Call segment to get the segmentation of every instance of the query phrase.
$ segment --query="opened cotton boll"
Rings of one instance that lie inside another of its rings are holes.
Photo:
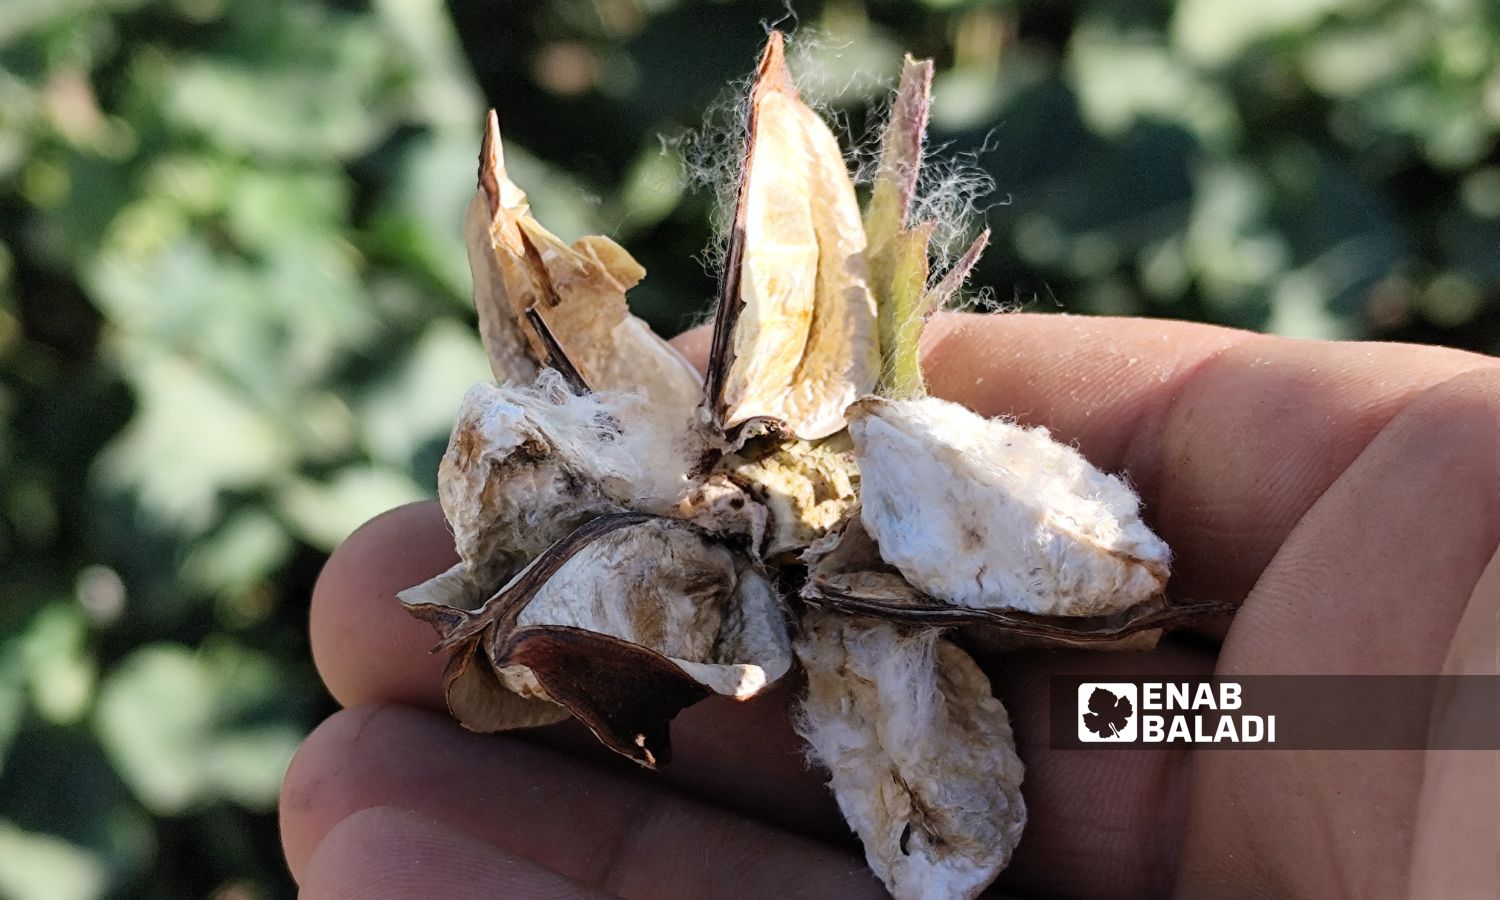
[[[654,511],[670,505],[685,488],[686,456],[682,437],[659,432],[648,405],[638,395],[603,392],[576,396],[557,373],[546,369],[533,386],[474,385],[465,396],[438,474],[438,495],[461,557],[475,581],[494,588],[525,562],[590,518],[623,509]]]
[[[468,728],[493,732],[575,718],[613,751],[649,768],[669,762],[671,718],[709,695],[752,699],[801,662],[807,676],[796,725],[878,876],[898,900],[971,900],[1008,864],[1026,822],[1021,765],[1008,717],[968,650],[944,636],[956,628],[1052,646],[1104,646],[1178,626],[1213,609],[1167,601],[1168,548],[1143,522],[1135,493],[1047,434],[926,397],[917,347],[926,318],[962,288],[988,238],[983,230],[955,261],[933,241],[948,224],[929,217],[922,172],[934,65],[908,57],[890,107],[869,202],[862,207],[836,134],[800,97],[785,63],[782,35],[771,32],[746,103],[734,201],[704,381],[628,310],[626,295],[646,274],[619,244],[598,235],[567,243],[540,225],[504,169],[496,116],[488,117],[470,233],[476,305],[494,373],[502,382],[537,377],[531,386],[476,385],[465,398],[439,474],[439,492],[463,563],[399,595],[409,612],[439,632],[449,710]]]
[[[850,428],[861,473],[862,520],[886,562],[896,567],[913,586],[944,601],[977,608],[1010,608],[1044,615],[1100,616],[1146,602],[1165,587],[1171,558],[1167,545],[1141,521],[1139,499],[1125,482],[1094,467],[1077,450],[1054,441],[1044,428],[1026,428],[1009,421],[984,418],[956,404],[932,398],[898,401],[867,397],[849,408]]]

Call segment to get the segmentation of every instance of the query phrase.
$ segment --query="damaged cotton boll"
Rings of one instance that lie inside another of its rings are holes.
[[[956,404],[932,398],[902,401],[866,398],[850,408],[851,429],[861,472],[862,521],[888,561],[915,587],[942,600],[973,607],[1008,607],[1034,613],[1077,616],[1101,615],[1145,602],[1165,588],[1169,565],[1169,548],[1140,519],[1138,498],[1124,482],[1093,467],[1077,450],[1054,441],[1046,430],[980,416]]]
[[[670,719],[710,694],[747,700],[785,676],[796,655],[808,675],[797,723],[875,871],[898,899],[974,898],[1007,864],[1026,819],[1019,760],[1007,715],[969,652],[980,646],[1135,646],[1225,607],[1167,598],[1168,550],[1143,522],[1135,493],[1047,434],[926,397],[918,349],[928,316],[963,289],[989,233],[942,210],[969,208],[964,166],[923,167],[934,64],[908,57],[889,108],[863,211],[835,133],[801,99],[783,58],[782,35],[771,32],[747,101],[743,145],[707,369],[701,384],[679,356],[628,311],[625,296],[646,274],[621,246],[602,236],[564,243],[532,217],[525,193],[506,176],[495,117],[489,116],[467,231],[480,327],[498,385],[477,385],[465,398],[439,473],[439,494],[463,562],[399,596],[411,614],[434,626],[447,659],[443,685],[451,714],[471,730],[500,731],[577,718],[607,747],[649,768],[668,761]],[[958,255],[957,235],[974,238]]]
[[[606,745],[648,767],[669,758],[668,722],[680,709],[714,692],[746,700],[777,680],[791,667],[791,652],[781,605],[764,575],[694,527],[677,520],[635,513],[597,517],[550,547],[482,605],[473,610],[451,571],[401,595],[410,610],[438,628],[441,643],[464,662],[451,668],[447,682],[449,706],[467,728],[490,731],[530,726],[562,717],[541,704],[551,704],[585,723]]]
[[[465,396],[438,474],[438,495],[459,553],[476,585],[494,587],[511,572],[589,518],[623,509],[655,511],[673,502],[686,486],[685,444],[680,436],[663,435],[643,399],[634,395],[601,392],[579,396],[568,390],[557,373],[545,369],[535,385],[502,387],[488,384],[474,385]]]
[[[823,612],[810,612],[794,648],[807,674],[807,691],[796,723],[814,758],[828,770],[839,807],[864,844],[867,861],[897,900],[973,898],[997,876],[1019,841],[1027,814],[1020,790],[1023,773],[1006,711],[991,693],[988,680],[964,651],[941,638],[937,630],[907,630],[887,623],[849,619]]]

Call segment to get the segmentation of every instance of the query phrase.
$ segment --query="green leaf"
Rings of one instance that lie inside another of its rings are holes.
[[[393,508],[427,498],[427,494],[405,474],[377,467],[355,466],[341,470],[329,481],[297,480],[278,492],[277,499],[281,509],[305,541],[318,548],[330,551],[362,524],[377,515]]]
[[[274,157],[309,160],[350,157],[369,149],[388,127],[389,110],[382,104],[387,48],[374,29],[356,19],[333,17],[318,9],[288,9],[282,26],[270,38],[303,42],[297,53],[233,58],[198,56],[175,61],[164,82],[164,108],[170,122],[208,138],[218,146],[254,158]]]
[[[95,723],[102,745],[140,801],[157,814],[177,814],[214,800],[228,800],[256,810],[269,810],[274,803],[284,771],[303,734],[298,724],[306,701],[298,697],[287,673],[271,657],[222,639],[210,642],[196,653],[184,646],[164,643],[147,645],[135,651],[108,676],[101,691]]]
[[[82,610],[74,603],[64,601],[50,604],[39,612],[28,625],[20,640],[20,651],[33,705],[46,720],[55,724],[68,724],[81,717],[92,699],[97,675],[96,663],[87,645],[87,627]]]
[[[491,378],[486,357],[473,328],[445,320],[434,321],[399,362],[367,392],[358,405],[363,442],[375,460],[396,467],[407,467],[416,453],[434,443],[445,443],[452,428],[460,398],[472,384]]]
[[[197,364],[178,357],[142,355],[133,361],[133,374],[140,396],[140,410],[124,434],[101,458],[93,475],[110,491],[129,491],[154,518],[192,532],[207,529],[219,513],[219,495],[224,491],[254,487],[281,475],[292,463],[294,450],[271,418],[253,408]]]
[[[109,881],[108,867],[99,854],[52,835],[27,832],[8,821],[0,818],[0,859],[6,862],[0,866],[0,896],[17,900],[93,900],[103,896]]]

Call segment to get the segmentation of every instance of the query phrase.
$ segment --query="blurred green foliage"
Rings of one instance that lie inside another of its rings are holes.
[[[652,273],[631,302],[665,333],[701,317],[714,288],[703,261],[713,191],[693,190],[661,141],[693,128],[751,66],[766,20],[789,19],[777,3],[577,0],[538,3],[420,0],[0,0],[0,898],[71,900],[105,897],[290,897],[271,814],[279,778],[300,737],[332,708],[308,661],[305,602],[322,557],[361,520],[429,492],[456,399],[487,370],[472,327],[460,230],[485,100],[499,107],[515,178],[530,190],[540,218],[567,237],[598,230],[621,237]],[[1500,351],[1500,8],[1487,0],[1208,0],[888,3],[798,2],[805,89],[862,133],[905,49],[937,59],[935,141],[978,164],[999,187],[986,216],[997,237],[976,278],[1001,301],[1034,309],[1180,316],[1302,335],[1386,337]]]

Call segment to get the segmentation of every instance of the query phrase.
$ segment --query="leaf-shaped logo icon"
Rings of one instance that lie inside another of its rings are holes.
[[[1092,732],[1102,738],[1114,737],[1120,734],[1127,725],[1134,710],[1130,700],[1124,696],[1119,696],[1103,688],[1095,688],[1089,698],[1088,705],[1089,712],[1083,715],[1084,724]]]

